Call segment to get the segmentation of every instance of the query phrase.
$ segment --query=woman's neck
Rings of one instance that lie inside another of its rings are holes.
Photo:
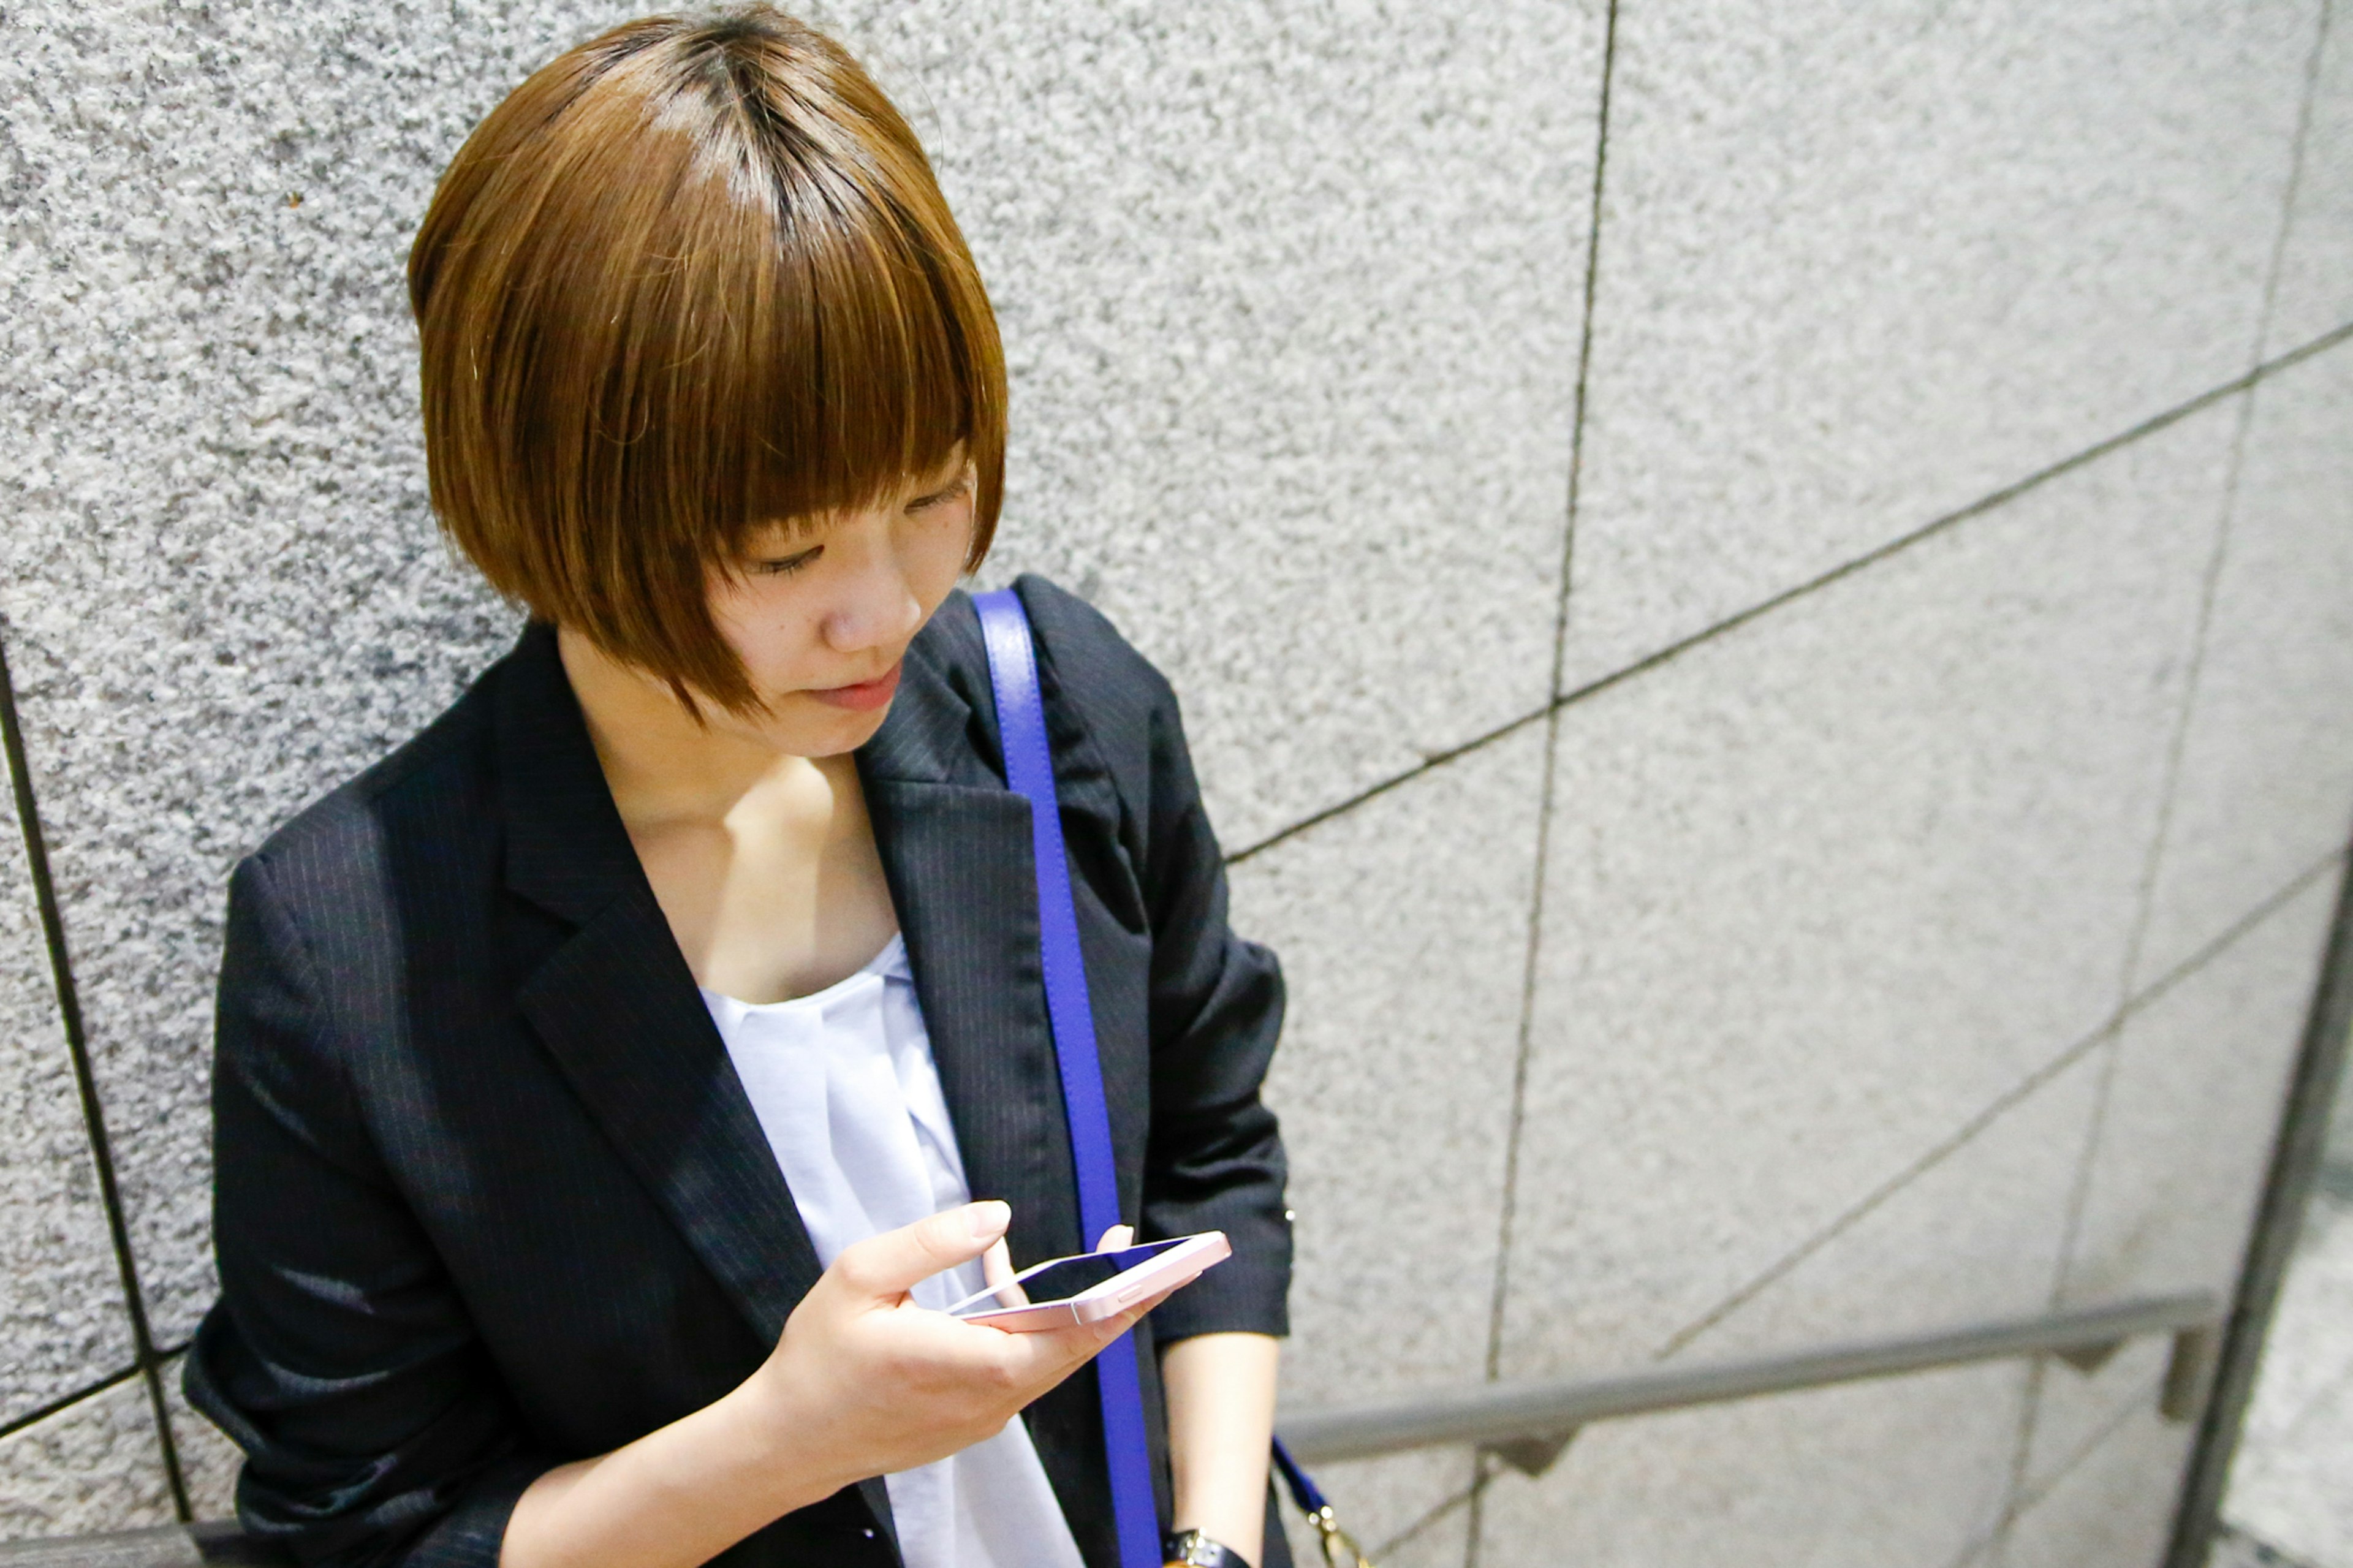
[[[811,769],[831,772],[812,759],[786,752],[723,721],[705,722],[690,712],[666,684],[612,658],[570,629],[558,629],[558,647],[564,668],[581,709],[616,806],[633,833],[687,824],[723,823],[746,797]]]
[[[700,724],[662,684],[607,658],[573,633],[559,633],[559,647],[618,813],[682,954],[701,984],[748,1002],[776,1001],[814,992],[856,971],[880,949],[898,925],[851,754],[811,758],[783,751],[722,716]]]

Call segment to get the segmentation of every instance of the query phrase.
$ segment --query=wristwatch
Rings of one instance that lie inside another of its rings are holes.
[[[1250,1564],[1238,1553],[1195,1529],[1171,1534],[1164,1542],[1164,1556],[1170,1568],[1251,1568]]]

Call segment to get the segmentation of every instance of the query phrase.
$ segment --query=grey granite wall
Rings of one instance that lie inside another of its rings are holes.
[[[1015,377],[1010,505],[990,581],[1035,566],[1095,597],[1177,681],[1234,871],[1240,921],[1284,952],[1297,1001],[1273,1087],[1295,1147],[1302,1265],[1285,1398],[1301,1406],[1472,1380],[1788,1347],[2233,1279],[2353,815],[2353,17],[2343,0],[1504,1],[1435,9],[1363,0],[843,0],[818,12],[868,57],[923,130],[1000,307]],[[270,824],[420,724],[503,644],[515,622],[445,555],[426,516],[400,262],[436,174],[471,122],[533,64],[635,7],[597,0],[249,5],[24,0],[0,10],[1,630],[35,815],[0,833],[0,1538],[221,1514],[235,1457],[172,1393],[173,1359],[208,1300],[203,1062],[224,875]],[[1337,1468],[1329,1479],[1388,1566],[1736,1563],[1914,1568],[2153,1562],[2187,1439],[2154,1418],[2155,1352],[2136,1348],[2094,1374],[2011,1364],[1598,1427],[1537,1481],[1442,1452]]]

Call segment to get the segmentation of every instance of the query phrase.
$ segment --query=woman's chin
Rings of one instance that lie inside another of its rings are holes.
[[[828,757],[855,751],[873,737],[889,715],[890,703],[870,708],[847,708],[824,702],[805,692],[793,692],[770,700],[768,717],[746,723],[763,743],[779,752],[812,758]]]

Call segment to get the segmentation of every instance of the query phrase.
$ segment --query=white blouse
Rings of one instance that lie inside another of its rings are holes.
[[[706,989],[702,993],[822,1264],[858,1240],[968,1202],[970,1195],[902,938],[897,936],[860,972],[816,994],[779,1003],[754,1005]],[[997,1436],[941,1461],[884,1478],[905,1568],[1083,1568],[1079,1552],[1023,1423],[1017,1416]],[[917,1284],[912,1295],[919,1305],[940,1309],[984,1286],[976,1261]]]

